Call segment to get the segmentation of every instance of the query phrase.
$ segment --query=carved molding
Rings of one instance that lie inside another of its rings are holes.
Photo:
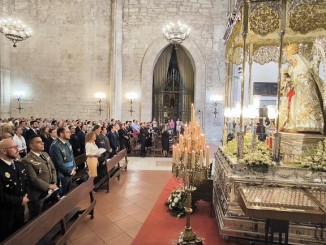
[[[254,10],[250,16],[249,23],[250,21],[250,27],[252,31],[256,34],[263,36],[267,36],[266,35],[275,31],[279,28],[279,13],[272,7],[266,5],[262,5],[255,10]]]
[[[325,20],[326,10],[326,3],[316,4],[307,3],[303,3],[303,4],[297,6],[289,11],[289,25],[292,30],[300,32],[301,34],[305,34],[311,31],[315,30],[319,28],[322,28],[326,30],[326,24]]]

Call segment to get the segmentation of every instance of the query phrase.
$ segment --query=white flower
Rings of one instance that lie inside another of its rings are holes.
[[[174,201],[176,204],[179,200],[179,198],[177,196],[175,199],[174,197]]]
[[[172,201],[172,207],[176,206],[175,205],[174,201],[173,203]]]

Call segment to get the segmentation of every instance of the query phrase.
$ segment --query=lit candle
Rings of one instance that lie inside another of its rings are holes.
[[[200,150],[200,161],[199,159],[200,163],[200,167],[202,168],[203,164],[203,150]]]
[[[181,153],[180,148],[177,150],[177,156],[176,161],[178,165],[180,162],[180,157]]]
[[[195,168],[195,152],[193,149],[192,154],[192,167]]]
[[[187,148],[185,148],[183,160],[184,165],[187,165],[187,161],[188,155]]]
[[[187,147],[190,151],[191,149],[191,139],[189,136],[187,143]]]
[[[207,146],[206,149],[206,167],[209,167],[209,152],[210,154],[209,150],[209,146]]]

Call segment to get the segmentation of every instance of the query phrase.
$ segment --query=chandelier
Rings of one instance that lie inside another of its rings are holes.
[[[31,37],[31,29],[21,22],[20,20],[16,21],[11,18],[4,18],[0,19],[0,32],[6,37],[13,42],[13,47],[16,47],[16,43],[27,39],[27,38]]]
[[[167,41],[176,46],[179,44],[181,44],[185,39],[189,37],[190,33],[190,29],[187,25],[183,24],[182,24],[179,20],[177,24],[171,22],[171,23],[166,25],[163,29],[163,36]]]

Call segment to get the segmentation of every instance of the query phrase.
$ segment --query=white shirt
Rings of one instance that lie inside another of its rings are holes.
[[[13,138],[13,139],[18,146],[18,150],[20,151],[25,150],[27,149],[26,142],[23,136],[18,137],[16,134],[15,134]]]

